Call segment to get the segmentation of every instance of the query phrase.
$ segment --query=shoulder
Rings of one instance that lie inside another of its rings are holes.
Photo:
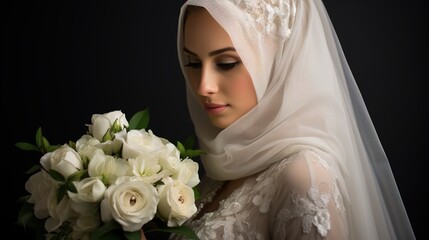
[[[322,157],[314,151],[306,150],[294,155],[272,166],[272,170],[273,182],[277,188],[270,206],[273,228],[273,232],[278,236],[288,236],[294,239],[300,239],[305,236],[314,236],[318,235],[324,237],[335,234],[341,226],[337,224],[344,212],[344,207],[341,195],[337,184],[338,180],[333,162]],[[333,229],[337,229],[332,233]]]
[[[324,159],[314,151],[308,150],[303,150],[271,166],[269,170],[272,177],[279,190],[293,190],[301,194],[305,194],[310,188],[318,188],[324,185],[330,185],[335,178],[335,174],[331,167],[329,162]]]

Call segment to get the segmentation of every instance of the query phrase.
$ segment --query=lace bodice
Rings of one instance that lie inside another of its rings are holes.
[[[219,208],[215,211],[206,213],[199,219],[192,218],[185,224],[193,229],[202,240],[209,239],[316,239],[346,239],[347,231],[341,226],[345,226],[343,202],[338,190],[336,176],[332,174],[330,164],[311,151],[304,151],[291,157],[276,163],[264,171],[254,176],[250,177],[228,197],[219,203]],[[199,209],[203,207],[205,202],[209,202],[223,183],[204,178],[200,185],[203,198],[199,203]],[[171,239],[182,239],[178,236],[171,236]]]

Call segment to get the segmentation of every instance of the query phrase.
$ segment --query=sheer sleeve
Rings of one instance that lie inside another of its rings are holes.
[[[343,202],[337,186],[337,179],[330,167],[329,164],[313,152],[307,151],[299,153],[284,165],[279,166],[275,179],[278,190],[272,202],[271,225],[272,239],[327,239],[331,240],[342,239],[347,239],[347,231],[345,214]]]

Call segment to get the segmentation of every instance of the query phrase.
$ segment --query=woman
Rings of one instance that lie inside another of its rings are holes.
[[[198,213],[186,223],[203,239],[415,239],[388,162],[322,2],[318,0],[259,0],[239,1],[189,0],[182,7],[179,20],[178,39],[179,60],[186,80],[188,106],[201,149],[207,153],[201,157],[206,175],[200,185],[202,196]]]

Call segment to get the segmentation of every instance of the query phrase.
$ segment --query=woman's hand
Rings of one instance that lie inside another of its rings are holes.
[[[146,239],[143,229],[140,229],[141,235],[141,236],[140,240],[146,240]]]

